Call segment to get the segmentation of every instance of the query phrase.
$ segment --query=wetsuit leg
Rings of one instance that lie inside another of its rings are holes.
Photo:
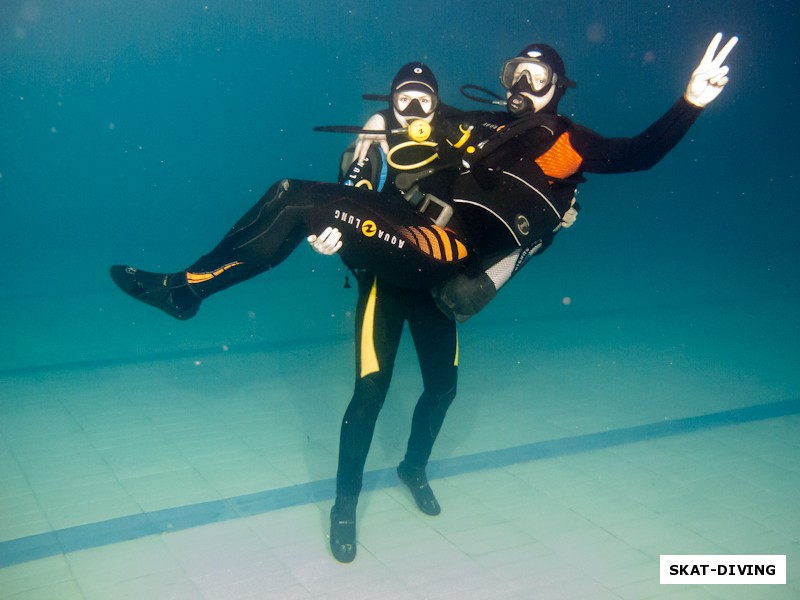
[[[112,267],[111,276],[119,287],[134,298],[157,307],[178,318],[190,318],[203,298],[262,273],[283,261],[309,233],[321,231],[330,226],[339,228],[343,236],[343,248],[338,254],[350,268],[370,270],[396,286],[410,288],[427,288],[454,275],[467,257],[466,246],[457,230],[437,228],[426,216],[417,214],[400,195],[376,193],[348,186],[292,180],[284,180],[275,184],[234,226],[217,246],[182,272],[169,274],[149,273],[121,265]]]
[[[430,457],[434,443],[441,429],[447,410],[455,398],[457,385],[458,357],[458,344],[456,323],[441,313],[429,293],[421,293],[415,305],[414,310],[409,317],[408,322],[418,356],[424,384],[424,390],[415,407],[404,463],[411,469],[424,469]]]
[[[281,263],[303,239],[312,232],[320,232],[328,226],[337,227],[342,233],[343,248],[338,254],[347,266],[354,269],[365,269],[398,286],[409,288],[428,288],[456,273],[468,253],[458,232],[437,228],[427,217],[417,214],[401,196],[394,194],[379,194],[360,188],[330,184],[291,180],[285,180],[275,185],[230,231],[215,249],[187,269],[187,280],[190,284],[196,281],[205,295],[212,293],[259,274]]]
[[[337,496],[353,497],[359,495],[362,486],[363,472],[378,416],[387,395],[405,319],[398,296],[372,275],[365,275],[359,278],[359,297],[356,316],[356,368],[354,393],[342,420],[337,478]]]

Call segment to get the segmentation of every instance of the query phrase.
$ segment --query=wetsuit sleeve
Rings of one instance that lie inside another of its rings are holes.
[[[703,110],[681,98],[660,118],[641,133],[631,138],[606,138],[580,125],[572,124],[568,127],[571,145],[582,158],[581,171],[608,174],[647,170],[660,161],[683,137]]]

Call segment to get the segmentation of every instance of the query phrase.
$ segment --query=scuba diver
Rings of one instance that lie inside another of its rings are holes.
[[[336,501],[331,513],[331,547],[337,559],[347,563],[355,557],[355,506],[374,424],[391,376],[396,340],[386,341],[384,358],[379,357],[376,333],[383,332],[399,338],[399,331],[413,298],[428,312],[427,293],[446,316],[462,322],[485,306],[526,263],[550,245],[556,232],[572,223],[576,215],[575,190],[585,173],[621,173],[648,169],[666,155],[682,138],[705,107],[718,96],[728,81],[728,67],[722,64],[738,40],[734,37],[717,53],[722,34],[714,36],[682,96],[658,121],[632,138],[606,138],[557,114],[558,101],[571,85],[560,57],[550,46],[535,43],[504,63],[501,75],[507,110],[452,114],[445,118],[428,116],[420,96],[409,95],[371,125],[354,149],[354,166],[343,173],[344,185],[291,180],[278,181],[234,226],[215,248],[183,271],[156,274],[117,264],[111,268],[111,278],[125,293],[178,319],[192,318],[206,297],[272,268],[286,258],[305,237],[320,254],[338,254],[351,270],[372,274],[360,279],[357,358],[359,367],[354,398],[343,419]],[[418,423],[430,425],[426,440],[414,445],[427,453],[410,458],[412,442],[399,472],[421,510],[435,515],[440,509],[425,479],[424,467],[446,410],[455,394],[455,359],[450,373],[441,372],[442,380],[432,384],[434,413],[421,414]],[[454,325],[441,329],[434,341],[446,348],[431,361],[457,355]],[[404,133],[417,145],[394,144],[392,127],[406,109],[416,117]],[[380,183],[384,162],[406,165],[408,171],[395,174],[393,183]],[[396,300],[406,293],[399,308],[376,309],[380,290],[382,299]],[[424,147],[432,152],[414,163],[398,159],[405,151],[416,155]],[[367,167],[372,176],[364,177],[352,170]],[[415,337],[421,365],[426,362]],[[427,127],[436,118],[436,134]],[[428,315],[429,323],[439,323],[438,318]]]
[[[739,39],[734,37],[717,53],[723,34],[715,34],[682,97],[656,122],[633,138],[606,138],[557,114],[559,100],[574,83],[566,77],[563,60],[550,45],[532,44],[502,65],[500,80],[507,93],[504,99],[479,86],[464,85],[461,92],[472,99],[505,106],[507,111],[461,113],[457,131],[466,133],[458,145],[440,145],[438,151],[444,163],[461,160],[463,169],[455,175],[447,197],[459,219],[462,228],[469,232],[470,257],[456,275],[430,289],[439,309],[459,321],[465,321],[483,308],[528,261],[548,248],[557,232],[572,225],[580,208],[575,202],[576,187],[585,180],[582,173],[620,173],[647,170],[661,160],[682,138],[707,104],[717,97],[728,81],[725,60]],[[482,91],[487,96],[473,97],[466,89]]]
[[[714,36],[683,94],[663,116],[638,135],[630,138],[606,138],[557,114],[558,102],[567,89],[576,85],[566,77],[563,60],[553,48],[544,44],[532,44],[502,65],[500,80],[507,93],[504,102],[498,98],[490,103],[506,103],[507,111],[472,115],[472,135],[481,141],[464,143],[464,170],[456,177],[450,199],[463,227],[469,232],[473,251],[472,272],[466,269],[431,290],[442,311],[462,321],[481,310],[530,258],[542,252],[552,243],[555,233],[573,223],[579,207],[575,202],[576,186],[585,181],[583,173],[611,174],[647,170],[660,161],[682,138],[706,106],[717,97],[728,81],[728,67],[722,64],[739,39],[734,37],[717,53],[722,33]],[[476,86],[462,86],[468,88],[487,91]],[[475,263],[482,263],[483,267],[475,270]]]
[[[717,53],[722,34],[714,36],[682,97],[655,123],[633,138],[606,138],[557,114],[557,102],[570,84],[564,73],[563,61],[551,47],[536,43],[505,64],[501,77],[507,92],[508,113],[488,112],[454,128],[443,143],[428,142],[428,124],[418,119],[409,126],[409,136],[419,144],[431,147],[432,153],[422,164],[431,176],[410,178],[395,190],[376,192],[359,187],[286,179],[275,183],[210,252],[182,271],[156,274],[123,265],[111,266],[110,276],[125,293],[178,319],[192,318],[205,298],[279,265],[307,236],[337,228],[342,244],[337,254],[349,268],[369,270],[395,286],[412,289],[432,288],[438,306],[456,319],[464,320],[485,306],[509,278],[552,241],[552,233],[568,220],[575,189],[584,172],[618,173],[649,169],[679,142],[706,105],[716,98],[728,81],[728,67],[722,64],[738,40],[734,37]],[[492,226],[504,236],[484,235]]]
[[[628,139],[607,139],[558,116],[557,109],[560,98],[574,83],[566,77],[563,61],[552,47],[535,43],[504,63],[500,78],[507,95],[507,112],[456,114],[462,132],[472,132],[457,154],[470,168],[459,175],[451,200],[463,221],[472,223],[472,242],[479,235],[483,238],[476,244],[488,257],[486,270],[470,276],[462,273],[431,290],[444,312],[463,321],[482,307],[531,257],[547,248],[556,232],[573,224],[576,216],[575,189],[583,180],[581,172],[614,173],[647,169],[656,163],[677,143],[705,105],[717,96],[727,81],[727,68],[720,65],[736,42],[734,38],[715,59],[720,35],[711,42],[682,99],[662,118],[638,136]],[[347,563],[355,557],[355,507],[360,486],[347,486],[348,463],[353,466],[353,448],[345,443],[358,430],[352,419],[362,418],[367,387],[373,391],[372,382],[357,373],[356,392],[343,420],[336,502],[331,514],[331,547],[336,558]],[[395,306],[404,297],[414,303],[402,306],[402,314],[417,314],[429,324],[438,323],[439,338],[428,335],[427,339],[438,343],[455,337],[455,327],[430,310],[431,300],[428,294],[393,288],[370,276],[360,289],[358,317],[362,329],[357,331],[357,348],[363,350],[365,308],[369,302]],[[383,157],[390,145],[385,134],[363,135],[359,139],[355,156],[366,157],[366,147]],[[309,242],[322,254],[335,254],[342,244],[336,229],[328,229],[320,236],[309,236]],[[371,437],[376,417],[388,389],[389,377],[384,377],[370,421],[359,430]],[[541,206],[542,211],[536,223],[522,221],[517,205],[529,195],[528,204]],[[385,340],[391,344],[390,370],[401,332],[403,317],[399,311],[395,315],[396,335]],[[378,113],[367,122],[366,129],[386,129],[386,114]],[[344,181],[349,181],[365,172],[364,161],[356,160]],[[362,435],[361,459],[358,463],[359,485],[369,441]],[[425,360],[411,318],[409,322],[424,374]],[[524,234],[538,227],[536,236],[528,236],[527,246],[519,243]],[[420,490],[430,490],[422,466]],[[550,193],[542,194],[542,175],[546,177]],[[431,444],[442,425],[440,420],[432,430]],[[405,460],[407,464],[414,437],[413,430]],[[427,384],[414,418],[429,390]],[[426,511],[416,492],[414,496],[422,510]],[[511,245],[513,250],[504,256],[503,248]],[[383,322],[373,319],[370,324],[379,327]],[[440,117],[433,129],[442,129]],[[363,360],[357,349],[357,365]],[[448,373],[445,364],[438,373]],[[456,374],[453,369],[453,396]]]
[[[356,315],[356,367],[354,392],[342,419],[336,485],[336,499],[331,511],[330,546],[334,557],[341,562],[351,562],[356,557],[356,507],[362,486],[364,468],[378,416],[386,398],[404,325],[408,323],[421,371],[424,389],[414,409],[405,457],[397,468],[398,477],[409,489],[419,509],[427,515],[438,515],[441,509],[427,479],[425,468],[448,409],[455,397],[458,365],[456,322],[439,310],[428,290],[401,288],[366,270],[357,270],[358,292]],[[431,143],[440,143],[438,123],[446,119],[458,119],[459,111],[440,102],[436,78],[431,69],[422,63],[414,62],[403,66],[393,79],[388,99],[389,107],[372,115],[363,127],[366,132],[380,131],[385,133],[363,133],[344,154],[339,179],[345,185],[385,192],[394,188],[398,173],[420,173],[430,156],[430,147],[416,144],[408,136],[407,129],[415,119],[431,125]],[[338,231],[328,227],[320,236],[310,236],[309,243],[320,254],[333,255],[343,245]]]

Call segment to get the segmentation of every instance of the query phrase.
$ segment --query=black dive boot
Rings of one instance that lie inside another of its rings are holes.
[[[334,556],[339,562],[346,563],[352,562],[356,555],[356,508],[358,497],[348,496],[337,496],[331,512],[330,546]]]
[[[441,513],[441,508],[430,487],[427,478],[424,468],[412,467],[403,460],[397,468],[397,473],[400,479],[409,489],[419,509],[424,513],[431,516],[435,516]]]
[[[194,316],[199,308],[201,300],[187,284],[184,273],[163,274],[138,270],[132,267],[121,265],[115,265],[110,268],[110,275],[115,284],[124,292],[130,296],[142,302],[160,309],[176,319],[185,320]]]

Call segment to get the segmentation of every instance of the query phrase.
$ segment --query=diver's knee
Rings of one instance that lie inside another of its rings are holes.
[[[455,384],[446,388],[439,389],[433,388],[426,388],[423,392],[421,399],[421,403],[429,405],[433,411],[440,410],[447,410],[454,400],[456,396],[457,388]]]
[[[355,390],[348,409],[356,412],[360,414],[371,413],[376,414],[381,409],[387,395],[389,386],[387,381],[380,377],[367,376],[358,379],[356,383]]]
[[[457,391],[456,385],[454,385],[444,393],[440,395],[438,399],[437,404],[442,405],[448,407],[452,404],[455,399]]]

